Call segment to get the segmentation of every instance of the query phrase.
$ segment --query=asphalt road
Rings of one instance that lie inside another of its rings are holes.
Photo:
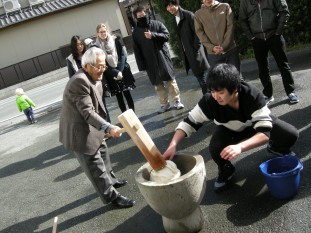
[[[51,232],[54,217],[59,216],[57,232],[92,233],[126,233],[157,233],[164,232],[161,216],[149,207],[140,193],[134,178],[136,172],[146,161],[130,138],[125,133],[120,140],[111,139],[107,142],[109,147],[114,170],[119,177],[129,179],[129,184],[119,189],[121,193],[136,200],[136,205],[129,209],[116,209],[110,205],[103,205],[73,156],[65,150],[58,140],[58,125],[60,106],[59,101],[37,110],[38,124],[28,125],[25,116],[21,115],[0,123],[0,179],[0,202],[1,206],[0,219],[0,233],[46,233]],[[311,129],[310,74],[311,70],[310,49],[290,55],[300,102],[294,105],[290,105],[283,89],[281,78],[277,73],[273,76],[274,94],[275,100],[270,106],[272,113],[297,127],[301,135],[294,149],[303,164],[304,169],[301,173],[301,184],[297,195],[289,200],[277,200],[271,196],[258,167],[260,163],[273,157],[262,147],[243,154],[234,161],[237,170],[231,189],[221,194],[213,193],[213,183],[218,172],[208,153],[208,143],[214,128],[213,123],[206,124],[197,134],[187,140],[177,149],[203,155],[205,161],[207,176],[207,188],[201,206],[205,221],[204,227],[201,232],[270,232],[285,233],[310,232],[311,206],[311,171]],[[201,91],[195,78],[179,71],[177,78],[185,108],[179,111],[173,110],[160,115],[156,114],[159,104],[153,88],[146,76],[136,80],[137,88],[131,92],[135,101],[137,115],[161,152],[164,152],[178,123],[201,97]],[[254,64],[252,60],[243,62],[244,75],[248,81],[261,88]],[[113,122],[118,124],[117,117],[120,113],[115,97],[108,99],[108,106]]]

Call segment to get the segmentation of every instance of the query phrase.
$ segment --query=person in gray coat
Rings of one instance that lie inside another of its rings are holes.
[[[133,206],[134,201],[121,195],[116,189],[126,184],[126,180],[117,179],[112,169],[108,152],[107,144],[104,140],[108,133],[115,138],[121,137],[120,128],[107,122],[107,114],[102,99],[103,90],[101,80],[106,67],[104,50],[94,47],[87,50],[82,57],[82,68],[74,74],[67,84],[64,91],[63,98],[59,129],[59,139],[66,149],[70,150],[77,158],[83,170],[93,185],[95,189],[104,203],[111,202],[118,207],[123,208]]]
[[[180,100],[180,92],[175,77],[173,66],[166,43],[169,39],[169,33],[166,27],[160,21],[154,20],[150,20],[148,16],[146,15],[144,7],[139,6],[134,10],[134,14],[137,20],[137,26],[134,30],[132,35],[134,52],[139,71],[147,71],[147,73],[151,83],[154,87],[160,99],[161,108],[157,113],[162,113],[168,111],[170,108],[170,103],[168,97],[169,93],[174,103],[174,107],[179,110],[184,107]]]
[[[164,4],[168,12],[175,16],[173,21],[173,25],[177,35],[179,46],[184,64],[187,74],[190,68],[197,79],[202,90],[202,92],[204,95],[207,91],[206,81],[209,69],[210,68],[205,54],[204,48],[200,41],[195,32],[194,19],[194,13],[190,11],[185,10],[179,6],[179,0],[165,0]]]

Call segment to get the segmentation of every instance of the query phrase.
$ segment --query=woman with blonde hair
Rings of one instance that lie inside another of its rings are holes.
[[[123,112],[127,110],[124,100],[125,96],[129,108],[135,111],[133,98],[132,97],[130,91],[137,87],[134,85],[135,80],[132,73],[129,65],[127,62],[127,54],[121,41],[121,38],[117,36],[111,34],[105,24],[101,23],[96,28],[97,37],[95,45],[102,49],[106,53],[106,58],[107,68],[104,74],[104,78],[112,95],[116,96],[120,110]]]

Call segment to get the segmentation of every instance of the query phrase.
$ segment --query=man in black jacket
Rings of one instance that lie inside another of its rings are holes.
[[[274,100],[273,93],[273,89],[271,79],[269,72],[268,53],[270,51],[274,57],[280,71],[285,91],[288,96],[290,103],[298,103],[299,99],[295,92],[294,82],[285,49],[285,41],[283,35],[282,36],[283,29],[289,17],[289,12],[286,0],[241,0],[240,5],[240,11],[239,15],[241,23],[241,27],[247,36],[252,42],[255,56],[258,66],[260,79],[264,89],[263,90],[267,104]]]
[[[185,107],[180,100],[180,92],[175,77],[173,66],[167,45],[169,38],[169,33],[164,24],[156,20],[150,20],[146,14],[144,7],[139,6],[134,10],[134,14],[137,20],[137,26],[133,32],[133,44],[134,52],[139,71],[146,71],[150,80],[156,91],[160,99],[161,107],[158,113],[162,113],[168,111],[170,108],[170,103],[168,97],[169,93],[174,103],[174,108],[179,110]]]
[[[197,79],[202,90],[204,95],[207,91],[206,81],[209,68],[209,65],[205,54],[204,49],[195,32],[194,21],[194,16],[193,12],[185,10],[179,6],[179,0],[165,0],[164,4],[168,12],[175,16],[173,21],[173,25],[178,37],[179,47],[182,52],[181,54],[187,73],[191,67],[191,69]]]
[[[179,123],[175,131],[175,133],[167,149],[162,156],[166,159],[173,159],[176,154],[177,146],[181,143],[184,138],[189,137],[203,126],[205,122],[212,121],[216,123],[216,127],[209,142],[209,149],[211,157],[218,167],[219,172],[214,184],[215,191],[219,192],[228,188],[230,184],[230,180],[235,172],[235,168],[232,162],[242,153],[258,147],[268,142],[267,148],[269,152],[279,156],[288,155],[295,155],[290,149],[298,139],[299,133],[295,127],[284,121],[273,116],[266,103],[263,94],[255,87],[250,84],[240,80],[240,74],[234,65],[221,63],[211,69],[207,83],[208,88],[211,92],[202,97],[198,103],[189,113],[188,117]]]

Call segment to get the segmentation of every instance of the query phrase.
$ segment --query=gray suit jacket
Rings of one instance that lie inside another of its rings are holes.
[[[102,95],[103,91],[101,81],[94,82],[83,70],[79,70],[69,81],[66,86],[64,91],[63,98],[59,129],[59,139],[66,149],[80,153],[91,155],[94,155],[100,146],[104,138],[105,134],[101,129],[101,127],[106,120],[107,116],[102,100]]]

